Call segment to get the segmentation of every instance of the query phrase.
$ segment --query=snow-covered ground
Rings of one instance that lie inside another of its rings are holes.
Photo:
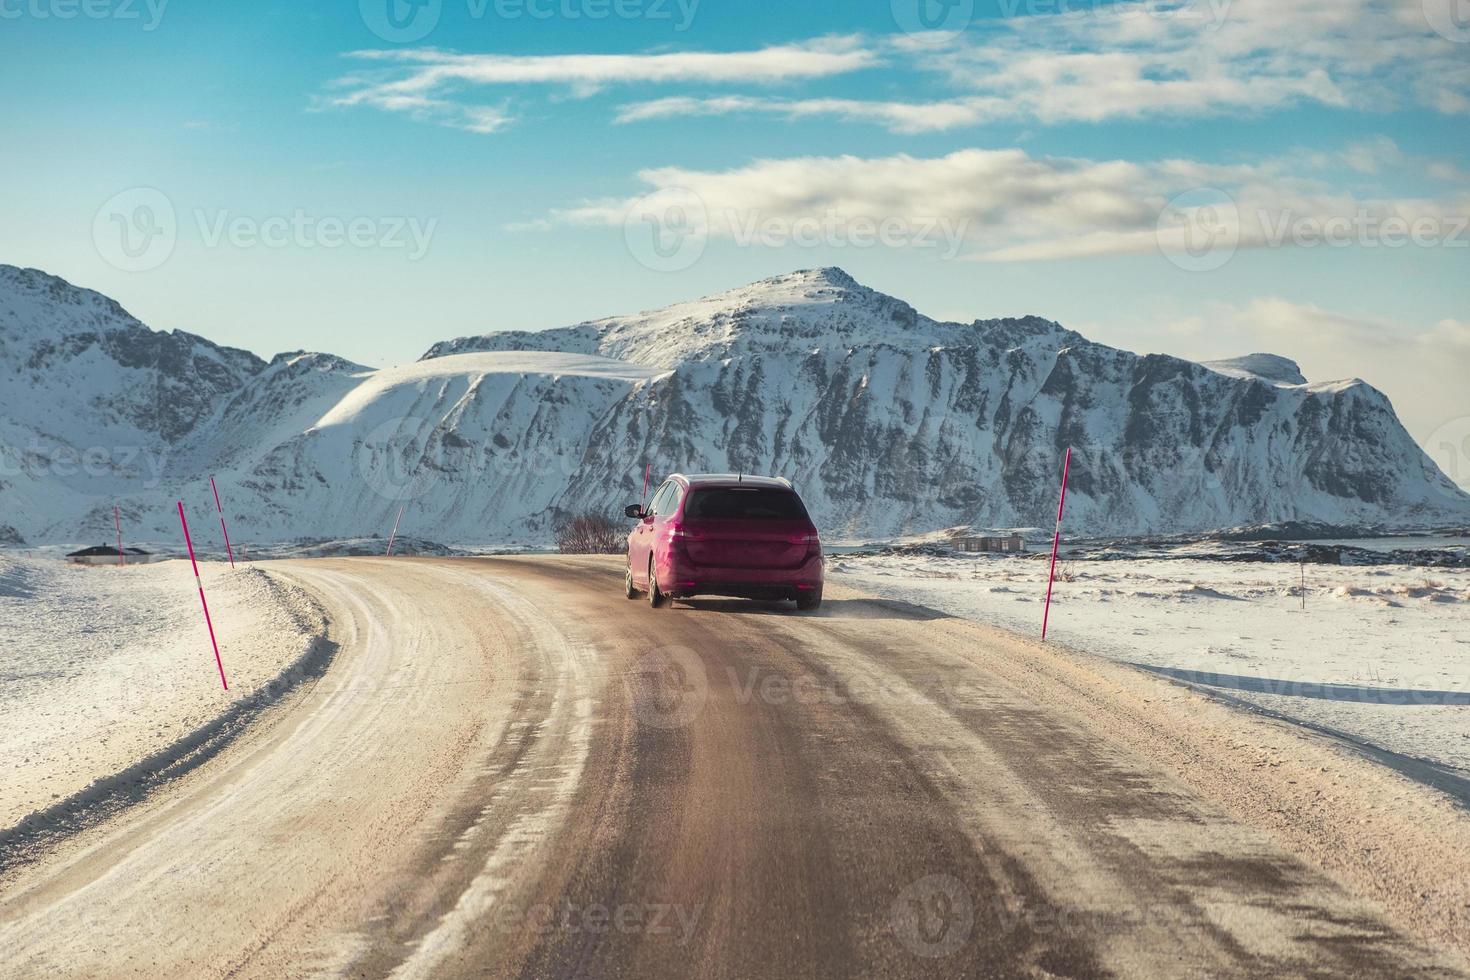
[[[1301,567],[1291,564],[1144,560],[1061,562],[1054,594],[1049,639],[1059,644],[1147,668],[1247,702],[1286,717],[1339,731],[1399,753],[1470,771],[1470,570],[1386,566],[1362,568],[1306,565],[1306,606],[1302,608]],[[828,572],[836,582],[1035,636],[1040,634],[1047,575],[1046,557],[888,555],[835,557]]]
[[[197,751],[241,705],[257,704],[284,687],[281,676],[315,653],[314,640],[324,632],[321,614],[304,592],[284,586],[255,568],[206,563],[200,567],[231,690],[223,691],[189,563],[177,560],[148,566],[81,568],[53,560],[0,557],[0,731],[0,830],[12,827],[29,813],[50,809],[151,758],[155,768]]]

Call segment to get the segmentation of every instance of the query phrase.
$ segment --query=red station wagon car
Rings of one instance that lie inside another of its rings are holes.
[[[823,557],[818,533],[795,489],[784,479],[729,475],[675,475],[660,487],[646,511],[641,505],[630,505],[625,513],[639,522],[629,534],[625,593],[630,600],[645,592],[654,608],[670,599],[706,595],[795,600],[800,610],[816,610],[823,595]]]

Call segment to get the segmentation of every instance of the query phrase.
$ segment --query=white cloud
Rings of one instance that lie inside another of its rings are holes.
[[[1470,194],[1444,201],[1389,197],[1359,198],[1292,171],[1294,162],[1284,158],[1248,165],[1219,165],[1184,159],[1149,162],[1030,156],[1021,149],[968,149],[932,159],[903,155],[877,158],[851,156],[768,159],[720,172],[667,167],[640,172],[644,192],[629,198],[591,201],[553,213],[551,222],[621,225],[646,193],[687,192],[708,212],[711,235],[737,238],[740,230],[760,221],[837,223],[898,221],[916,227],[939,219],[964,231],[968,257],[986,261],[1029,261],[1129,254],[1151,254],[1195,244],[1194,234],[1217,230],[1227,235],[1231,248],[1358,245],[1371,248],[1413,244],[1470,246]],[[1201,212],[1187,195],[1208,187],[1217,228],[1203,228]]]
[[[1303,102],[1370,108],[1390,107],[1405,95],[1421,104],[1434,104],[1454,77],[1464,80],[1464,48],[1430,29],[1417,0],[1232,0],[1206,10],[1204,4],[1123,3],[1074,14],[1009,18],[999,35],[963,36],[931,62],[958,86],[1011,96],[1044,122],[1153,114],[1247,111]]]
[[[852,121],[876,122],[895,133],[912,134],[942,131],[974,125],[1004,114],[1004,100],[981,98],[919,103],[831,98],[813,99],[787,99],[738,95],[706,98],[679,96],[628,104],[620,107],[615,120],[619,123],[692,116],[721,116],[742,113],[769,114],[792,121],[819,116],[830,116]]]
[[[583,98],[613,86],[681,86],[682,91],[623,105],[618,122],[748,113],[799,121],[819,116],[876,124],[903,135],[951,130],[995,121],[1060,123],[1155,117],[1245,114],[1301,104],[1379,111],[1415,104],[1446,114],[1470,114],[1470,63],[1465,46],[1433,27],[1425,5],[1455,0],[1126,0],[1122,2],[1001,0],[1002,18],[977,21],[966,32],[881,38],[831,37],[744,51],[524,56],[455,53],[432,48],[357,51],[348,56],[376,67],[338,81],[342,93],[324,100],[330,106],[366,105],[489,133],[503,127],[511,118],[504,108],[489,122],[473,123],[462,110],[473,89],[510,86],[557,86]],[[941,97],[897,100],[711,92],[708,87],[808,82],[879,67],[905,69],[926,87],[935,76],[951,89]]]
[[[1470,113],[1470,63],[1465,46],[1433,31],[1418,0],[1143,0],[1112,4],[1048,4],[1071,12],[1009,16],[977,23],[964,33],[888,39],[882,49],[916,69],[940,74],[959,94],[931,101],[785,100],[767,96],[681,97],[623,107],[621,121],[751,111],[796,120],[818,115],[878,124],[900,134],[950,129],[994,121],[1099,122],[1111,119],[1248,113],[1301,104],[1381,110],[1407,103],[1428,106],[1446,114]],[[1002,0],[1002,12],[1020,13],[1024,0]]]
[[[1385,168],[1402,164],[1405,155],[1395,142],[1387,137],[1380,136],[1373,139],[1351,145],[1344,149],[1342,156],[1343,162],[1350,168],[1362,174],[1376,174]]]
[[[527,56],[460,54],[433,49],[365,50],[348,55],[359,59],[417,66],[408,77],[397,82],[394,88],[418,91],[432,89],[453,82],[488,85],[523,84],[558,84],[601,87],[610,84],[690,82],[774,82],[827,77],[877,65],[878,57],[855,37],[835,37],[746,51],[726,52],[671,52],[667,53]]]
[[[906,155],[870,159],[851,156],[762,160],[728,171],[700,171],[671,167],[642,171],[638,176],[650,192],[682,188],[697,195],[714,217],[716,231],[730,229],[720,215],[755,213],[773,217],[805,218],[835,212],[844,215],[918,218],[940,215],[967,216],[981,220],[988,236],[1026,217],[1053,222],[1093,221],[1139,223],[1158,211],[1135,192],[1144,177],[1141,169],[1125,163],[1094,164],[1089,161],[1033,159],[1020,150],[965,150],[940,158],[918,158]],[[558,212],[554,218],[569,223],[620,224],[637,198],[596,201]]]
[[[418,119],[492,133],[511,121],[507,108],[465,104],[462,93],[469,88],[537,85],[563,87],[576,97],[586,97],[612,85],[694,83],[718,84],[741,83],[769,84],[830,77],[877,65],[879,57],[854,37],[823,39],[738,52],[680,52],[643,54],[523,56],[461,54],[434,49],[358,51],[348,57],[386,67],[351,75],[335,83],[340,92],[321,101],[331,107],[369,106],[392,112],[404,112]]]
[[[495,133],[510,125],[515,120],[506,102],[496,105],[475,104],[463,105],[448,99],[431,98],[426,96],[363,91],[333,102],[338,105],[364,105],[390,112],[406,114],[417,120],[481,134]]]

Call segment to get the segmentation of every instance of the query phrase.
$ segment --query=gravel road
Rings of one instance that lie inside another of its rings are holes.
[[[261,566],[314,595],[330,616],[334,658],[323,677],[285,700],[215,760],[0,880],[0,974],[8,976],[835,977],[1465,977],[1465,820],[1434,802],[1402,803],[1419,838],[1397,830],[1375,794],[1399,792],[1396,780],[1302,735],[1234,714],[1154,679],[1075,661],[975,624],[836,588],[818,616],[781,605],[705,599],[659,610],[623,598],[617,559],[301,560]],[[1279,761],[1257,775],[1256,750],[1270,741]],[[1394,860],[1346,854],[1384,840]],[[1309,804],[1334,791],[1346,802],[1317,813]]]

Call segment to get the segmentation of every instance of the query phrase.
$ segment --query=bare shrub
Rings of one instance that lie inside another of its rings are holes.
[[[565,554],[622,554],[626,548],[627,529],[623,524],[605,515],[596,513],[584,513],[574,515],[558,524],[555,530],[558,552]]]

